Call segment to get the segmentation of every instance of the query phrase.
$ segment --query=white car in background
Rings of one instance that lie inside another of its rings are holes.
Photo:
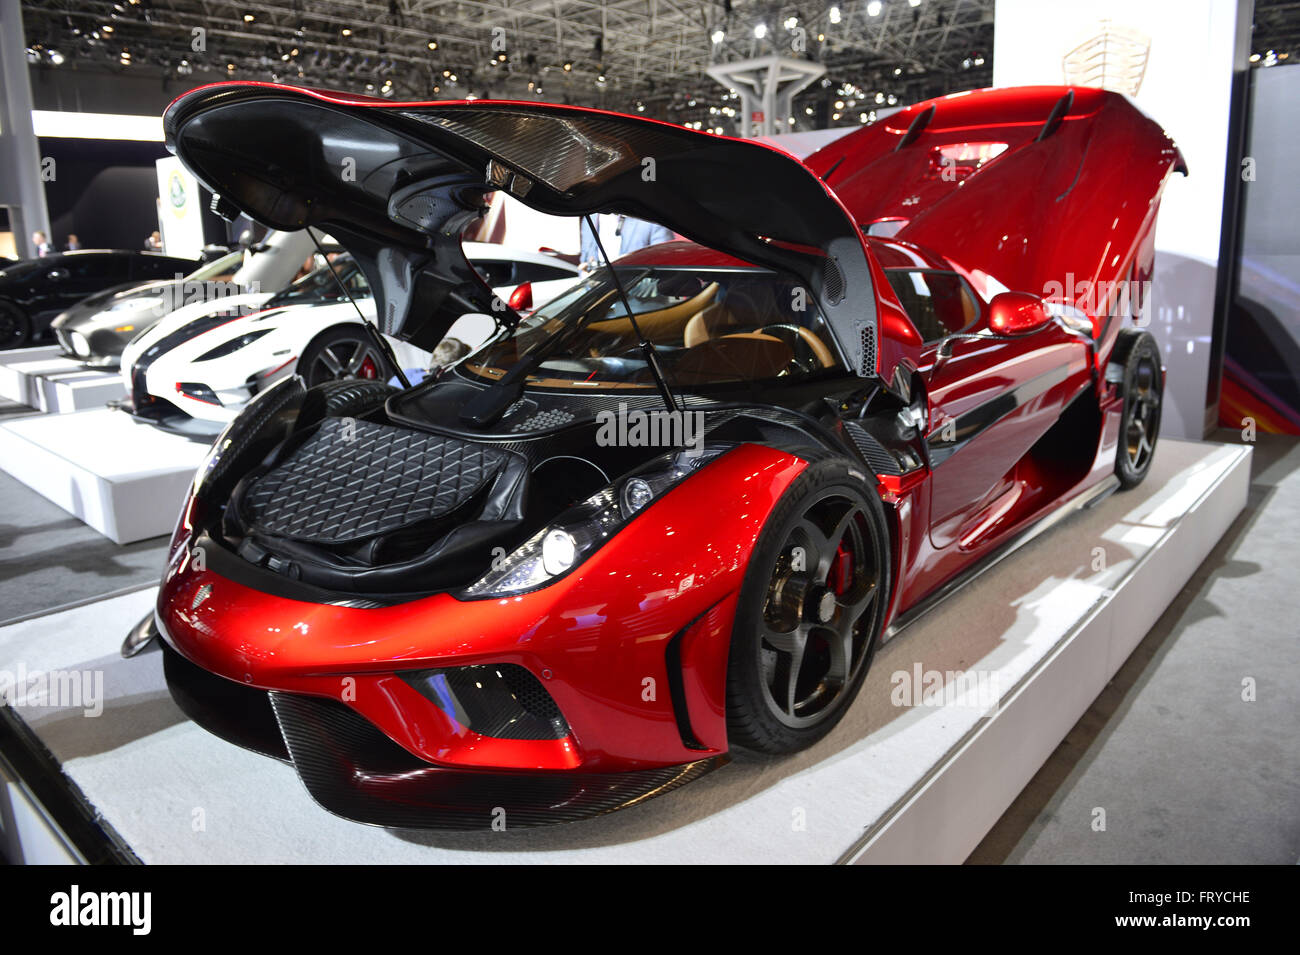
[[[361,319],[373,324],[377,308],[361,268],[349,256],[340,256],[329,266],[320,267],[281,292],[264,299],[251,314],[238,307],[238,298],[178,326],[169,318],[131,343],[123,357],[122,374],[133,414],[169,428],[198,435],[211,434],[233,419],[256,394],[288,375],[300,374],[308,387],[327,381],[354,378],[389,378],[394,372]],[[579,277],[577,267],[547,254],[523,252],[489,244],[464,243],[467,257],[501,299],[522,312],[570,287]],[[475,351],[497,330],[497,321],[488,315],[469,313],[457,320],[447,334]],[[389,337],[388,342],[403,369],[425,369],[432,355]]]

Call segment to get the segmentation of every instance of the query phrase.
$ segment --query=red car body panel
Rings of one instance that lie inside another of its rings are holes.
[[[201,668],[247,686],[333,698],[351,706],[414,754],[440,765],[612,771],[671,765],[719,752],[726,747],[721,711],[732,612],[749,553],[772,507],[806,462],[758,445],[744,445],[704,467],[688,484],[667,492],[574,572],[539,590],[509,598],[462,600],[446,593],[382,608],[356,608],[298,601],[250,588],[196,565],[185,534],[173,551],[157,602],[157,621],[170,646]],[[555,741],[490,739],[468,731],[393,674],[477,663],[517,663],[544,681],[573,731],[571,738]],[[668,641],[689,626],[682,649],[686,690],[691,727],[706,750],[686,749],[671,706],[664,655]]]

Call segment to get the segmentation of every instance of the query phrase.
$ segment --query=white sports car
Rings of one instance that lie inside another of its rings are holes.
[[[357,312],[373,323],[377,310],[362,270],[345,255],[328,267],[319,268],[276,295],[251,303],[239,295],[177,323],[172,315],[130,343],[123,355],[122,375],[134,414],[173,429],[201,435],[215,432],[236,416],[253,396],[288,375],[300,374],[310,386],[331,379],[390,378],[395,373]],[[579,277],[577,267],[548,254],[523,252],[489,244],[465,243],[466,256],[500,298],[522,312],[570,287]],[[460,318],[447,333],[474,351],[496,330],[497,322],[488,315],[468,313]],[[403,369],[428,367],[432,355],[389,337],[388,342]],[[341,280],[355,304],[339,288]]]

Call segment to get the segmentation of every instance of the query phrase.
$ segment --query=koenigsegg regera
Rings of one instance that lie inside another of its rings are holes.
[[[183,506],[154,613],[128,637],[127,653],[160,634],[168,684],[182,709],[217,734],[291,762],[319,803],[349,818],[386,825],[464,828],[545,825],[621,808],[690,781],[738,750],[777,755],[811,746],[845,714],[881,641],[1053,513],[1144,477],[1151,464],[1164,379],[1156,343],[1121,313],[1121,283],[1149,275],[1158,198],[1182,157],[1163,131],[1120,96],[1094,89],[1037,88],[974,92],[918,104],[835,142],[803,163],[773,148],[594,109],[494,101],[404,103],[252,83],[225,83],[184,94],[164,115],[168,146],[223,203],[275,228],[326,228],[355,255],[376,295],[379,330],[429,350],[464,312],[503,315],[502,331],[452,370],[407,390],[368,380],[307,387],[295,376],[261,393],[218,440]],[[616,212],[662,223],[687,240],[651,247],[604,266],[526,318],[510,311],[468,265],[457,238],[494,188],[556,216]],[[1089,282],[1105,299],[1043,293]],[[334,173],[345,156],[355,162],[355,179]]]

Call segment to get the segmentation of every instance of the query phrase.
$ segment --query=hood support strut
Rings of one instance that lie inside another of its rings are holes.
[[[632,328],[637,338],[669,412],[674,412],[678,410],[674,396],[659,364],[656,350],[653,345],[643,334],[635,317],[623,285],[604,248],[603,243],[589,215],[583,215],[582,219],[594,238],[608,274],[618,293]]]
[[[351,293],[343,283],[317,238],[314,231],[310,227],[307,231],[335,282],[356,311],[360,320],[378,349],[389,361],[404,389],[409,389],[411,385],[388,342],[373,324],[364,315]]]

